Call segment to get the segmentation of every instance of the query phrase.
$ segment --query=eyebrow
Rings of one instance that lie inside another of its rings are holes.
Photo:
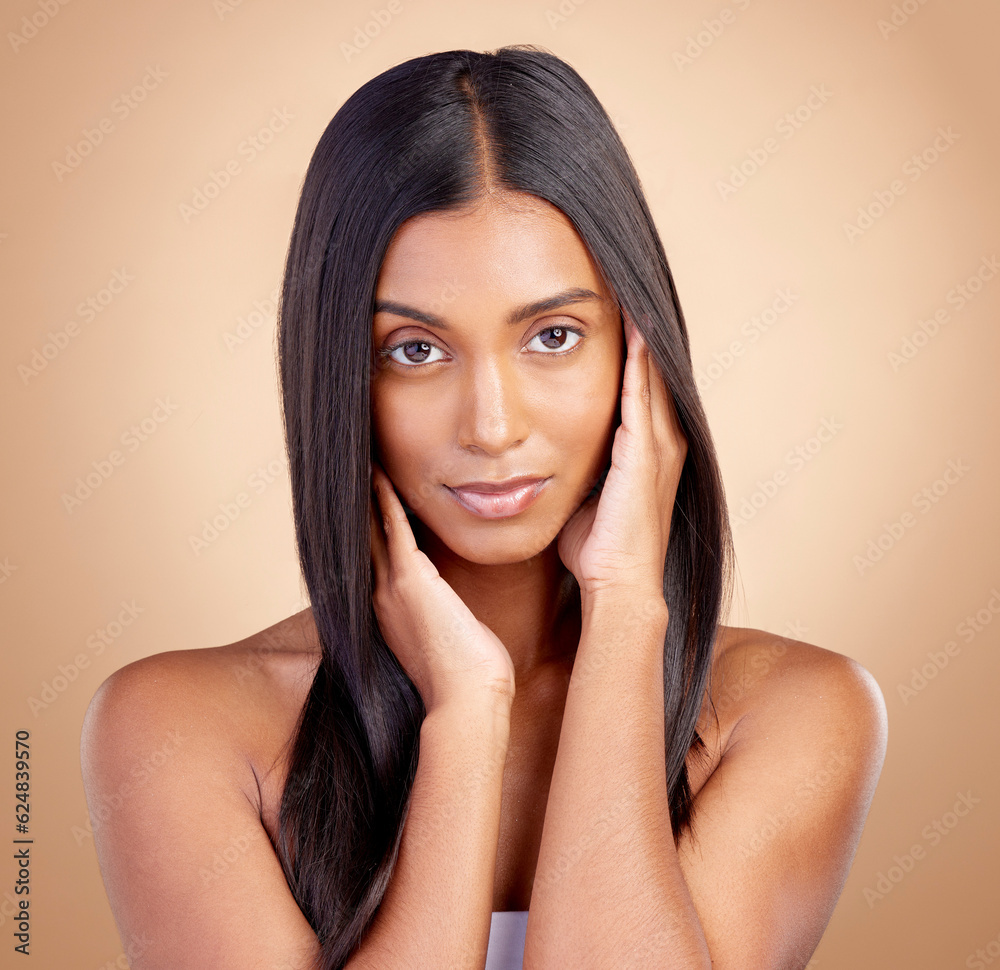
[[[574,287],[548,297],[514,308],[508,315],[505,322],[507,326],[513,326],[535,315],[565,306],[587,301],[611,302],[588,288]],[[452,328],[439,316],[421,311],[403,304],[387,300],[375,300],[374,313],[384,312],[416,320],[446,331]]]

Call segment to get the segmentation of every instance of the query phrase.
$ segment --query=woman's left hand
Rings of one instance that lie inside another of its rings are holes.
[[[583,597],[605,590],[644,595],[651,593],[662,595],[664,567],[676,490],[689,446],[678,421],[673,401],[637,327],[625,317],[627,347],[621,397],[621,424],[615,431],[610,469],[601,491],[582,504],[559,533],[557,548],[562,562],[576,577]]]

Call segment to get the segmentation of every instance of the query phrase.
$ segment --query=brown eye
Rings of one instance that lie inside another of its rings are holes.
[[[430,352],[430,345],[426,342],[421,341],[403,344],[399,349],[403,350],[405,358],[411,363],[426,363],[426,357]]]
[[[400,342],[392,346],[379,351],[380,358],[387,358],[404,367],[415,367],[427,363],[426,356],[434,349],[439,349],[427,341],[417,340],[409,340]],[[401,349],[405,360],[393,355]]]
[[[550,350],[568,353],[577,347],[583,341],[583,332],[575,328],[554,326],[545,328],[535,335],[533,340],[538,339]],[[577,338],[567,349],[566,344],[567,339],[571,334]]]

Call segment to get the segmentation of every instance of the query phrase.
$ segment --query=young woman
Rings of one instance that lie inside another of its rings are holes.
[[[627,153],[593,92],[568,64],[540,49],[519,45],[484,54],[462,49],[411,59],[362,86],[336,114],[320,140],[305,178],[286,265],[279,322],[280,371],[298,547],[311,607],[237,644],[156,654],[113,673],[97,691],[83,726],[82,763],[102,877],[134,970],[508,967],[555,968],[803,968],[818,943],[846,879],[880,772],[887,740],[884,700],[872,676],[852,659],[812,645],[718,623],[731,588],[731,541],[718,463],[694,379],[685,323],[661,244]]]

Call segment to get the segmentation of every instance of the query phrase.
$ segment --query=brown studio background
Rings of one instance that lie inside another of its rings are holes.
[[[89,834],[79,766],[79,727],[92,691],[113,670],[150,653],[231,643],[302,608],[275,380],[272,297],[280,275],[300,183],[322,129],[352,91],[388,66],[429,51],[538,42],[573,64],[605,103],[633,156],[675,273],[736,527],[739,590],[729,623],[766,629],[851,655],[875,673],[886,697],[891,731],[886,765],[849,878],[811,967],[842,968],[975,966],[975,952],[1000,953],[996,682],[1000,603],[997,423],[997,210],[997,6],[984,0],[804,4],[789,0],[468,4],[433,0],[351,3],[68,3],[49,16],[39,3],[16,0],[3,9],[4,171],[0,254],[7,316],[1,332],[5,467],[0,538],[0,599],[6,656],[1,725],[9,749],[18,728],[32,732],[32,965],[89,969],[125,964]],[[217,514],[226,527],[197,551],[191,542]],[[16,878],[11,861],[0,867],[0,912]],[[75,505],[65,500],[91,472],[97,487]],[[238,167],[218,193],[205,187],[235,159]],[[963,818],[949,814],[961,792],[974,803]]]

